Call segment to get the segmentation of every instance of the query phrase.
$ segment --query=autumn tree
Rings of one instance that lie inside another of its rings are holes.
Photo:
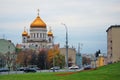
[[[53,62],[53,58],[54,54],[53,53],[53,49],[49,49],[48,52],[47,59],[49,66],[48,65],[49,68],[52,67],[53,63],[52,65]]]
[[[59,47],[55,46],[54,47],[48,50],[48,54],[47,58],[49,66],[49,68],[55,66],[60,66],[62,69],[65,64],[65,56],[61,55],[60,52]]]
[[[37,65],[37,54],[35,52],[31,54],[30,64],[33,65]]]
[[[82,64],[85,65],[89,65],[91,63],[91,59],[87,57],[82,57]]]
[[[43,49],[43,50],[40,51],[38,55],[37,63],[38,67],[40,67],[42,69],[46,69],[47,65],[47,51]]]
[[[27,50],[19,52],[17,56],[16,63],[20,65],[21,66],[27,66],[33,64],[32,59],[34,59],[35,56],[32,56],[36,54],[32,52],[34,51],[33,50]]]
[[[5,56],[4,55],[0,53],[0,67],[4,67],[6,63]]]

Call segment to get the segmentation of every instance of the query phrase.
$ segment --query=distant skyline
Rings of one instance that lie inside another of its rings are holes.
[[[62,23],[66,24],[68,29],[69,46],[72,47],[72,46],[76,48],[77,51],[78,43],[84,44],[83,45],[81,51],[81,53],[94,53],[98,50],[100,49],[102,53],[107,53],[107,35],[106,30],[112,25],[119,25],[120,23],[120,0],[33,0],[0,0],[0,38],[3,38],[12,40],[12,42],[16,44],[18,43],[22,43],[22,34],[21,36],[25,26],[29,32],[30,26],[30,25],[36,17],[37,15],[37,9],[41,10],[40,11],[40,16],[43,21],[47,24],[47,28],[48,30],[51,25],[51,27],[55,37],[55,43],[59,43],[62,48],[65,44],[65,27],[62,25],[60,24]]]

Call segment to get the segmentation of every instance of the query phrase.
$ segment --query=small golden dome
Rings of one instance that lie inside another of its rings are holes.
[[[51,28],[51,26],[49,29],[48,36],[53,36],[53,34]]]
[[[28,34],[24,29],[24,33],[23,31],[22,36],[28,36]]]
[[[50,30],[48,33],[48,36],[53,36],[53,34]]]
[[[46,28],[46,25],[39,16],[40,15],[38,15],[35,20],[34,20],[30,26],[30,28]]]

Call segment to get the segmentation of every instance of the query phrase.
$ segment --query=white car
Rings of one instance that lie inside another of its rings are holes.
[[[74,65],[70,67],[68,68],[70,69],[79,69],[79,67]]]
[[[59,66],[55,66],[49,69],[52,69],[50,70],[56,69],[54,70],[59,70],[61,68]]]

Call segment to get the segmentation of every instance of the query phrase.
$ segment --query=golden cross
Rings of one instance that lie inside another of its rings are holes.
[[[37,12],[38,10],[38,17],[39,15],[40,10],[38,8]]]

